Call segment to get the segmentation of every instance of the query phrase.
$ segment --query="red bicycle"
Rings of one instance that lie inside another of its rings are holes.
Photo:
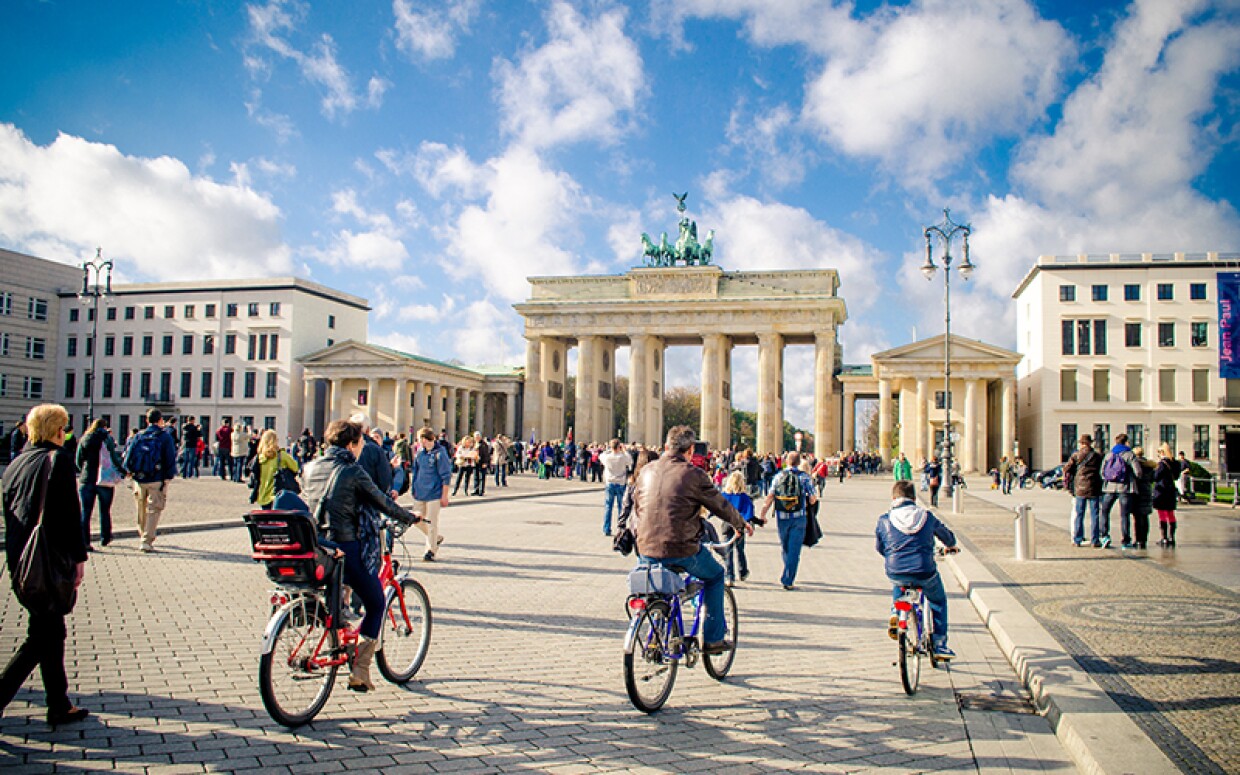
[[[279,511],[256,511],[244,517],[253,541],[253,560],[265,563],[268,576],[278,587],[271,594],[272,615],[265,629],[259,668],[259,687],[264,707],[275,721],[291,729],[312,721],[328,701],[341,666],[350,666],[357,650],[358,632],[341,616],[343,564],[318,546],[314,522],[305,512]],[[400,563],[392,557],[388,531],[398,538],[403,532],[401,525],[385,520],[381,542],[385,548],[379,578],[386,591],[384,622],[375,661],[382,675],[392,683],[403,684],[411,680],[423,664],[429,648],[432,623],[431,605],[425,589],[407,573],[399,573]],[[405,557],[409,553],[402,540]]]

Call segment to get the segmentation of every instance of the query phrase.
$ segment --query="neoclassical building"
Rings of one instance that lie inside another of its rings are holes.
[[[942,444],[945,425],[944,336],[940,335],[872,355],[870,367],[843,367],[839,379],[843,387],[844,449],[857,448],[856,407],[857,399],[877,399],[879,403],[879,450],[885,464],[891,462],[893,451],[902,452],[915,464],[937,453]],[[963,472],[986,471],[996,463],[1001,455],[1014,455],[1016,440],[1016,369],[1022,354],[982,342],[954,335],[951,339],[951,411],[949,425],[954,441],[954,454]]]
[[[401,432],[428,426],[455,439],[478,430],[488,436],[502,433],[515,438],[518,431],[522,377],[519,369],[508,367],[469,367],[438,361],[373,344],[349,340],[312,352],[299,359],[303,372],[304,408],[303,425],[320,437],[327,420],[346,417],[359,411],[368,414],[372,428]]]

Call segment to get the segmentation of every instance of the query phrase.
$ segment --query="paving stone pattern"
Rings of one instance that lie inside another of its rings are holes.
[[[1235,652],[1240,640],[1240,595],[1160,564],[1176,551],[1152,547],[1146,554],[1072,546],[1065,519],[1038,522],[1038,560],[1021,562],[1015,560],[1012,510],[994,505],[995,496],[987,493],[966,498],[965,514],[942,514],[950,525],[961,532],[983,562],[1033,614],[1085,670],[1185,773],[1240,773],[1240,661]],[[1112,537],[1119,536],[1118,506],[1112,518]],[[1192,540],[1189,531],[1181,531],[1181,539]]]
[[[961,657],[952,670],[925,670],[921,692],[906,698],[894,663],[896,648],[885,632],[890,595],[872,542],[873,519],[886,507],[886,487],[848,485],[828,491],[824,543],[806,554],[797,592],[780,589],[778,543],[773,524],[750,541],[753,577],[738,588],[741,645],[732,677],[720,684],[700,669],[682,670],[667,708],[651,717],[633,710],[624,693],[622,671],[626,559],[612,552],[601,532],[602,490],[566,491],[565,482],[524,483],[552,495],[506,500],[475,499],[446,510],[441,560],[412,567],[430,594],[435,613],[432,649],[420,674],[404,689],[384,683],[370,696],[344,691],[343,677],[317,722],[294,734],[272,723],[260,704],[256,682],[260,638],[267,615],[268,582],[250,558],[242,528],[169,534],[153,555],[138,554],[136,539],[125,539],[93,556],[77,610],[70,618],[69,667],[73,698],[95,713],[83,724],[52,731],[45,725],[40,679],[32,677],[0,722],[0,767],[7,775],[55,770],[332,772],[346,769],[397,772],[924,772],[1069,772],[1075,770],[1044,719],[1036,715],[958,708],[956,693],[1026,699],[1003,656],[949,576],[953,645]],[[24,612],[6,595],[0,608],[0,651],[10,653],[24,631]],[[191,507],[227,520],[238,505],[173,498],[173,510]]]

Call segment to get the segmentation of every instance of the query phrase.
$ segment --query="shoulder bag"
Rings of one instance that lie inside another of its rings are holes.
[[[30,612],[65,615],[71,612],[76,602],[76,564],[71,557],[56,550],[52,545],[44,528],[44,514],[53,461],[50,453],[43,464],[42,488],[39,500],[38,520],[21,554],[13,575],[13,589],[20,603]]]

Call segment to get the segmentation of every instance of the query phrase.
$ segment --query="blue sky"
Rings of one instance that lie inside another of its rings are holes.
[[[947,208],[973,226],[974,280],[953,286],[953,330],[1010,347],[1015,335],[1008,295],[1039,253],[1239,250],[1240,8],[1236,1],[1148,0],[1133,3],[1002,0],[837,3],[826,0],[493,1],[88,3],[11,0],[0,7],[0,245],[73,264],[102,247],[128,280],[297,274],[370,298],[372,340],[429,356],[472,363],[521,362],[524,349],[512,304],[524,298],[529,274],[620,272],[640,262],[640,232],[675,231],[674,191],[689,191],[689,215],[716,232],[716,262],[726,269],[838,268],[851,318],[842,330],[846,361],[942,331],[941,285],[921,278],[922,230]],[[809,423],[811,353],[791,348],[785,377],[791,420]],[[735,395],[742,409],[756,403],[756,351],[736,353]],[[697,358],[669,357],[669,385],[696,383]]]

